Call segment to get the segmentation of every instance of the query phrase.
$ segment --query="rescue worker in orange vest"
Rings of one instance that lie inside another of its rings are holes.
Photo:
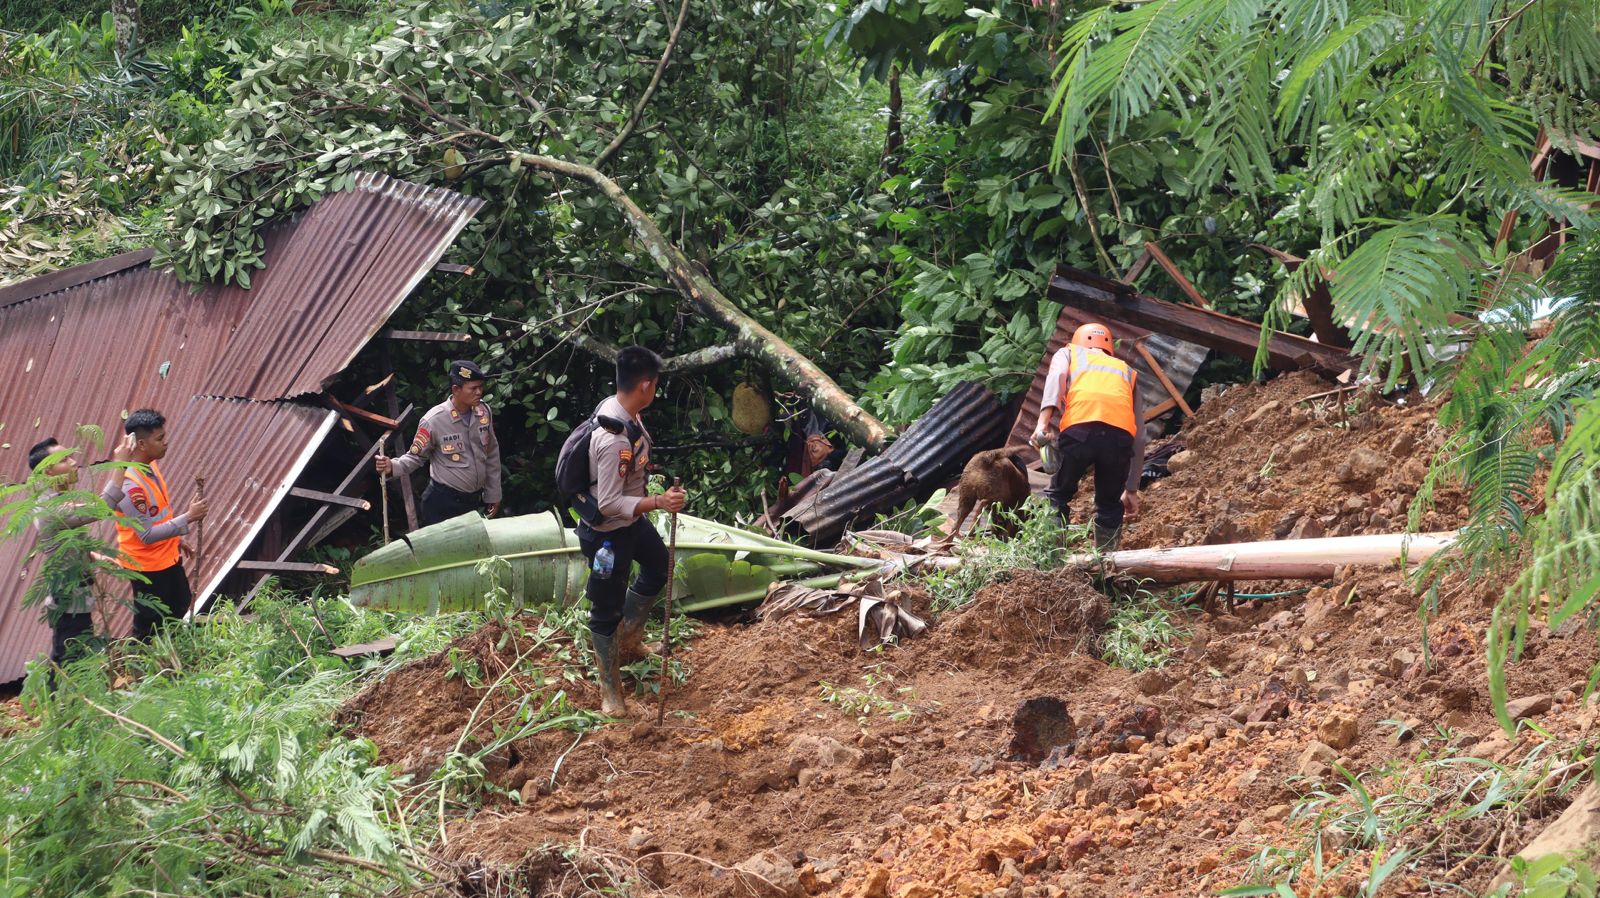
[[[1143,466],[1145,439],[1136,373],[1124,362],[1114,357],[1113,335],[1106,326],[1092,322],[1077,328],[1070,342],[1052,357],[1033,441],[1040,446],[1054,440],[1060,462],[1045,493],[1065,520],[1083,474],[1092,468],[1094,472],[1096,514],[1094,520],[1096,545],[1103,551],[1116,550],[1123,522],[1137,517],[1139,510],[1138,486]]]
[[[181,536],[187,533],[190,525],[202,521],[208,513],[204,499],[191,499],[184,514],[176,514],[168,486],[157,462],[168,452],[164,416],[152,409],[138,409],[125,420],[123,430],[135,438],[131,460],[139,466],[126,469],[116,528],[121,565],[140,573],[149,582],[132,581],[135,599],[133,637],[146,640],[165,619],[184,616],[190,609],[193,594],[180,558]]]

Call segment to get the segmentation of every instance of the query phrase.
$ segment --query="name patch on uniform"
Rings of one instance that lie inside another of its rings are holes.
[[[411,452],[415,454],[421,454],[431,442],[431,436],[426,427],[419,427],[411,447]]]

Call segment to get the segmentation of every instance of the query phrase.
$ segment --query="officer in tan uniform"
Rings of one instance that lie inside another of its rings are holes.
[[[451,397],[428,411],[423,417],[407,454],[391,459],[379,454],[374,461],[378,473],[405,476],[427,463],[431,481],[422,496],[419,518],[424,527],[472,511],[482,510],[491,518],[498,513],[502,497],[500,451],[488,407],[481,401],[485,376],[473,361],[459,360],[450,363]]]
[[[581,549],[591,566],[586,592],[591,604],[589,626],[596,653],[597,671],[603,694],[602,711],[611,716],[624,716],[626,707],[620,687],[620,666],[644,658],[643,631],[650,607],[668,581],[668,548],[645,514],[654,510],[682,511],[687,495],[677,486],[660,495],[646,495],[651,438],[639,414],[653,402],[662,367],[660,356],[641,346],[627,346],[620,351],[616,360],[617,392],[597,406],[596,417],[622,424],[617,433],[603,427],[594,429],[589,446],[591,492],[602,516],[598,524],[580,523],[577,531]],[[609,573],[594,568],[595,554],[608,545],[614,558]],[[638,577],[630,580],[635,561],[639,567]]]

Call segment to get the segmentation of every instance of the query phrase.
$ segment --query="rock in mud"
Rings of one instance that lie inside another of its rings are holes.
[[[1317,727],[1317,735],[1320,741],[1335,749],[1342,749],[1354,744],[1359,736],[1359,725],[1355,718],[1341,713],[1332,713],[1322,720]]]
[[[735,866],[740,882],[750,894],[767,898],[801,898],[806,895],[797,871],[791,862],[771,851],[764,851]]]
[[[1514,721],[1536,716],[1550,710],[1553,700],[1551,694],[1539,694],[1507,702],[1507,712]]]
[[[1320,742],[1313,742],[1302,751],[1297,764],[1297,773],[1308,778],[1318,778],[1330,772],[1332,763],[1337,759],[1338,755],[1334,749],[1327,745]]]

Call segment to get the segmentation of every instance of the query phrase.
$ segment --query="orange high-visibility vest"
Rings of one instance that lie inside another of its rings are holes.
[[[124,515],[118,514],[116,528],[119,548],[123,557],[119,561],[126,568],[142,571],[157,571],[172,567],[178,563],[181,538],[176,536],[147,545],[141,541],[138,530],[121,522]],[[175,516],[168,494],[167,484],[156,463],[151,461],[149,476],[135,468],[126,469],[126,477],[133,485],[143,489],[155,526],[171,521]]]
[[[1127,364],[1109,355],[1079,346],[1071,346],[1068,374],[1070,385],[1066,392],[1065,409],[1060,420],[1060,430],[1086,422],[1103,422],[1127,431],[1132,437],[1137,435],[1133,404],[1136,375]]]

